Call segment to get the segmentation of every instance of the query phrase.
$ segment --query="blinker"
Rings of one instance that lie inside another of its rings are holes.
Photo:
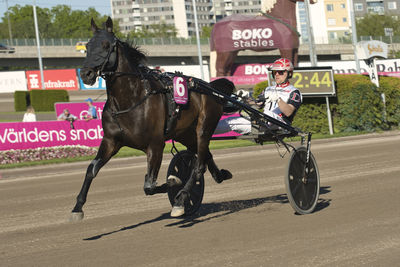
[[[115,67],[117,59],[115,49],[117,40],[113,35],[112,40],[105,32],[101,31],[88,42],[87,47],[87,55],[83,63],[83,68],[93,68],[91,69],[101,68],[100,71],[111,70]],[[104,50],[102,44],[104,40],[110,41],[110,47],[108,50]]]

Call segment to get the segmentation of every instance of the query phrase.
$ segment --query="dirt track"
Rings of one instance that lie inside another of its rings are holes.
[[[205,196],[199,214],[189,218],[169,218],[170,205],[166,195],[145,196],[142,189],[146,165],[143,157],[127,160],[114,160],[101,170],[89,191],[88,202],[84,207],[85,219],[78,223],[68,223],[67,219],[83,179],[87,164],[74,164],[26,169],[1,171],[0,190],[0,266],[278,266],[398,266],[400,258],[400,131],[381,134],[325,140],[314,140],[312,150],[319,166],[321,178],[321,190],[319,203],[315,212],[309,215],[296,216],[286,198],[283,177],[288,158],[280,159],[273,145],[214,151],[215,159],[220,167],[229,169],[234,175],[233,179],[217,185],[207,172]],[[163,182],[171,156],[165,156],[159,178]]]

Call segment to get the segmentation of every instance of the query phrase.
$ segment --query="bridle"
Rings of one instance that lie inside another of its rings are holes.
[[[101,77],[105,78],[104,75],[104,70],[108,63],[109,63],[110,57],[113,52],[117,53],[116,49],[117,43],[121,42],[115,37],[114,38],[113,43],[111,45],[107,53],[107,57],[106,55],[105,60],[102,65],[100,69],[98,70],[97,75]],[[115,67],[116,63],[117,63],[115,58],[114,66],[112,67]]]

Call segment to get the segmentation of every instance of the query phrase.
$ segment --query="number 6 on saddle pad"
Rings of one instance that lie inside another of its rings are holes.
[[[177,104],[182,105],[186,105],[188,101],[188,92],[187,83],[185,79],[184,78],[179,76],[175,76],[173,79],[174,95],[174,100]]]

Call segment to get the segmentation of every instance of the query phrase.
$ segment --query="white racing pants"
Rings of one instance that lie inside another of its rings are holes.
[[[233,131],[243,135],[248,134],[251,132],[251,122],[247,119],[243,117],[229,117],[222,120],[220,120],[214,132],[214,134],[221,134]],[[277,114],[272,112],[268,110],[267,110],[263,112],[265,113],[264,114],[268,115],[286,124],[286,122],[279,116]]]

